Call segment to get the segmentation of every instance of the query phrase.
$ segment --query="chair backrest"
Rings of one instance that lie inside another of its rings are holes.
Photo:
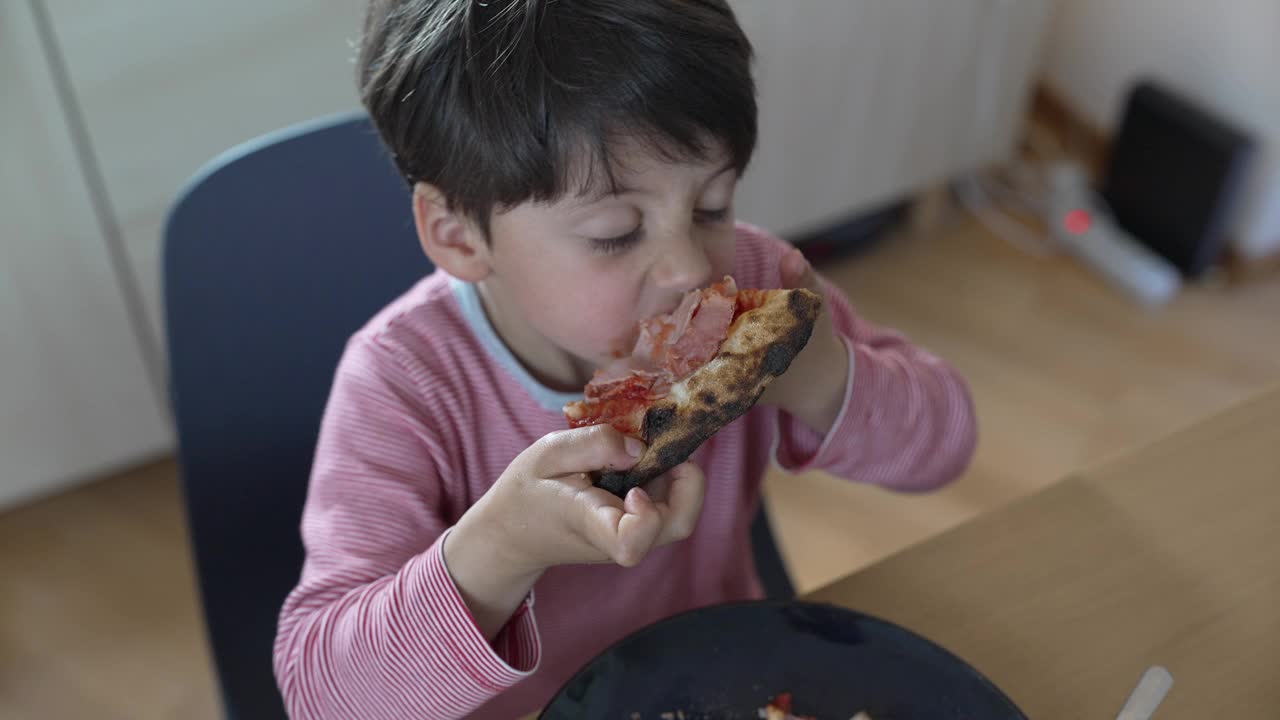
[[[211,162],[186,188],[172,210],[165,230],[164,287],[171,389],[188,514],[209,638],[229,718],[285,718],[272,672],[271,653],[278,611],[298,577],[303,557],[298,528],[321,417],[336,365],[348,337],[379,309],[432,270],[415,240],[408,190],[364,114],[350,114],[293,127],[237,147]]]

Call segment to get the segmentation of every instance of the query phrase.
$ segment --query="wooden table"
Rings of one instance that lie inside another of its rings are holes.
[[[881,616],[931,638],[973,664],[1007,692],[1031,718],[1113,718],[1145,668],[1157,663],[1170,668],[1176,682],[1156,718],[1280,718],[1280,387],[1228,411],[914,547],[808,596]]]

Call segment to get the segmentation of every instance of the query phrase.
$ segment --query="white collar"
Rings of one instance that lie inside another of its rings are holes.
[[[484,347],[524,388],[544,409],[559,413],[567,403],[583,400],[583,393],[570,393],[553,390],[536,380],[514,355],[497,334],[485,312],[476,285],[450,277],[454,293],[460,306],[463,317]]]

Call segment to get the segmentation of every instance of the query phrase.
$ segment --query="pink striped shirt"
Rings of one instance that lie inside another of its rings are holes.
[[[307,554],[299,583],[282,608],[275,648],[275,671],[293,718],[512,718],[539,709],[580,666],[627,633],[693,607],[761,596],[747,536],[765,469],[774,460],[789,471],[819,468],[845,478],[906,491],[931,490],[959,476],[972,455],[976,428],[966,385],[953,369],[929,353],[857,317],[841,292],[825,286],[835,326],[852,352],[843,411],[825,438],[774,407],[759,406],[709,440],[692,458],[707,472],[707,497],[698,528],[688,541],[654,551],[638,567],[564,566],[549,570],[491,645],[484,640],[443,564],[440,539],[517,455],[542,435],[567,427],[560,408],[575,397],[538,385],[500,341],[482,311],[475,288],[437,271],[389,306],[352,338],[340,363],[323,423],[302,525]],[[741,287],[778,287],[780,259],[790,246],[751,226],[739,225],[734,275]]]

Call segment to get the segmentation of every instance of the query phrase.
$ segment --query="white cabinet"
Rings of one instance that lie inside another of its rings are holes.
[[[85,187],[37,40],[27,2],[0,3],[0,202],[0,507],[49,491],[72,480],[144,458],[171,445],[170,432],[146,370],[104,242],[96,226]]]
[[[1032,77],[1038,64],[1040,41],[1050,8],[1050,0],[730,0],[756,50],[760,122],[759,150],[738,195],[738,215],[782,233],[817,227],[1001,158],[1011,149],[1020,126]]]
[[[359,106],[353,61],[365,3],[360,0],[127,0],[119,3],[94,0],[45,0],[63,45],[69,70],[116,209],[152,325],[161,338],[160,267],[161,232],[167,210],[185,181],[207,161],[233,145],[287,125]]]
[[[162,226],[167,212],[186,180],[213,157],[235,144],[286,125],[357,107],[353,60],[364,3],[347,0],[235,0],[213,3],[190,0],[131,0],[111,4],[88,0],[45,0],[125,245],[114,257],[98,227],[27,1],[0,4],[0,484],[0,507],[82,478],[95,477],[173,447],[163,377],[150,377],[134,324],[163,339],[160,266]],[[121,288],[125,282],[144,307],[131,316]],[[117,278],[112,263],[130,270]]]

